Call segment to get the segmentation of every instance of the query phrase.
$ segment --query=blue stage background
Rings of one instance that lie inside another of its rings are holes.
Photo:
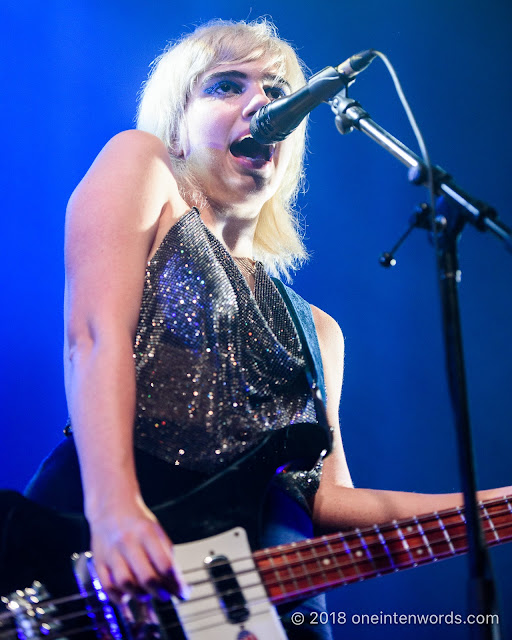
[[[463,0],[332,2],[219,0],[190,3],[120,0],[50,0],[45,3],[4,0],[0,8],[2,73],[2,201],[2,343],[0,487],[22,489],[44,454],[60,440],[66,416],[61,363],[63,266],[62,253],[64,214],[68,197],[106,140],[120,130],[133,127],[136,95],[152,61],[168,40],[213,17],[248,19],[270,14],[284,37],[294,43],[313,73],[369,46],[384,51],[395,65],[434,160],[450,171],[462,187],[495,206],[504,221],[512,226],[511,132],[507,121],[512,108],[512,49],[510,45],[512,6],[508,0]],[[398,265],[388,272],[378,265],[379,253],[390,248],[405,227],[415,205],[427,198],[425,191],[408,184],[405,168],[359,132],[340,138],[327,105],[311,114],[307,193],[300,199],[312,261],[294,278],[297,291],[338,320],[346,337],[346,375],[341,411],[342,433],[356,486],[445,493],[459,489],[452,413],[447,392],[434,257],[425,234],[416,230],[398,255]],[[512,316],[511,278],[512,257],[495,238],[468,227],[460,246],[463,277],[460,292],[471,413],[480,487],[512,484],[510,458],[511,445],[512,344],[509,335]],[[335,628],[335,639],[462,638],[469,637],[469,627],[444,624],[429,626],[356,624],[353,614],[465,613],[466,561],[461,558],[341,589],[329,596],[331,611],[346,611],[348,622]],[[377,121],[416,150],[414,141],[384,65],[376,60],[350,91]],[[503,604],[511,601],[512,546],[504,546],[491,552]],[[504,613],[505,637],[512,637],[512,616]]]

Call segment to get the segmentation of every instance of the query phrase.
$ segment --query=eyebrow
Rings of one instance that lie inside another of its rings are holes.
[[[243,80],[246,80],[250,77],[246,73],[236,70],[228,70],[215,72],[207,75],[201,83],[201,86],[205,86],[210,81],[222,78],[231,78]],[[280,76],[277,76],[273,74],[264,74],[261,80],[269,82],[274,86],[286,86],[291,92],[291,86],[285,79]]]

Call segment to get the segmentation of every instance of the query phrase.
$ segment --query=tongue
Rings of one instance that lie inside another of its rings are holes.
[[[268,148],[260,144],[251,138],[246,138],[232,144],[230,149],[232,154],[236,157],[242,157],[240,156],[261,160],[268,160]]]

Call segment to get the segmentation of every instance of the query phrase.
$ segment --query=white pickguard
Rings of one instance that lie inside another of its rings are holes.
[[[269,600],[252,557],[251,551],[245,531],[241,528],[235,528],[221,534],[193,542],[175,545],[174,550],[176,561],[191,589],[187,602],[172,598],[183,628],[188,640],[237,640],[245,638],[253,640],[286,640],[286,636],[274,607]],[[229,621],[210,578],[205,561],[209,556],[226,555],[236,576],[250,613],[249,619],[242,623],[233,623]]]

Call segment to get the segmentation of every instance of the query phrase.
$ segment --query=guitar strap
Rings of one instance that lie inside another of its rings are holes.
[[[276,278],[272,278],[287,307],[298,334],[305,362],[305,372],[311,391],[318,422],[327,431],[331,442],[331,430],[328,424],[325,406],[326,394],[323,367],[319,342],[310,305],[292,289]]]

